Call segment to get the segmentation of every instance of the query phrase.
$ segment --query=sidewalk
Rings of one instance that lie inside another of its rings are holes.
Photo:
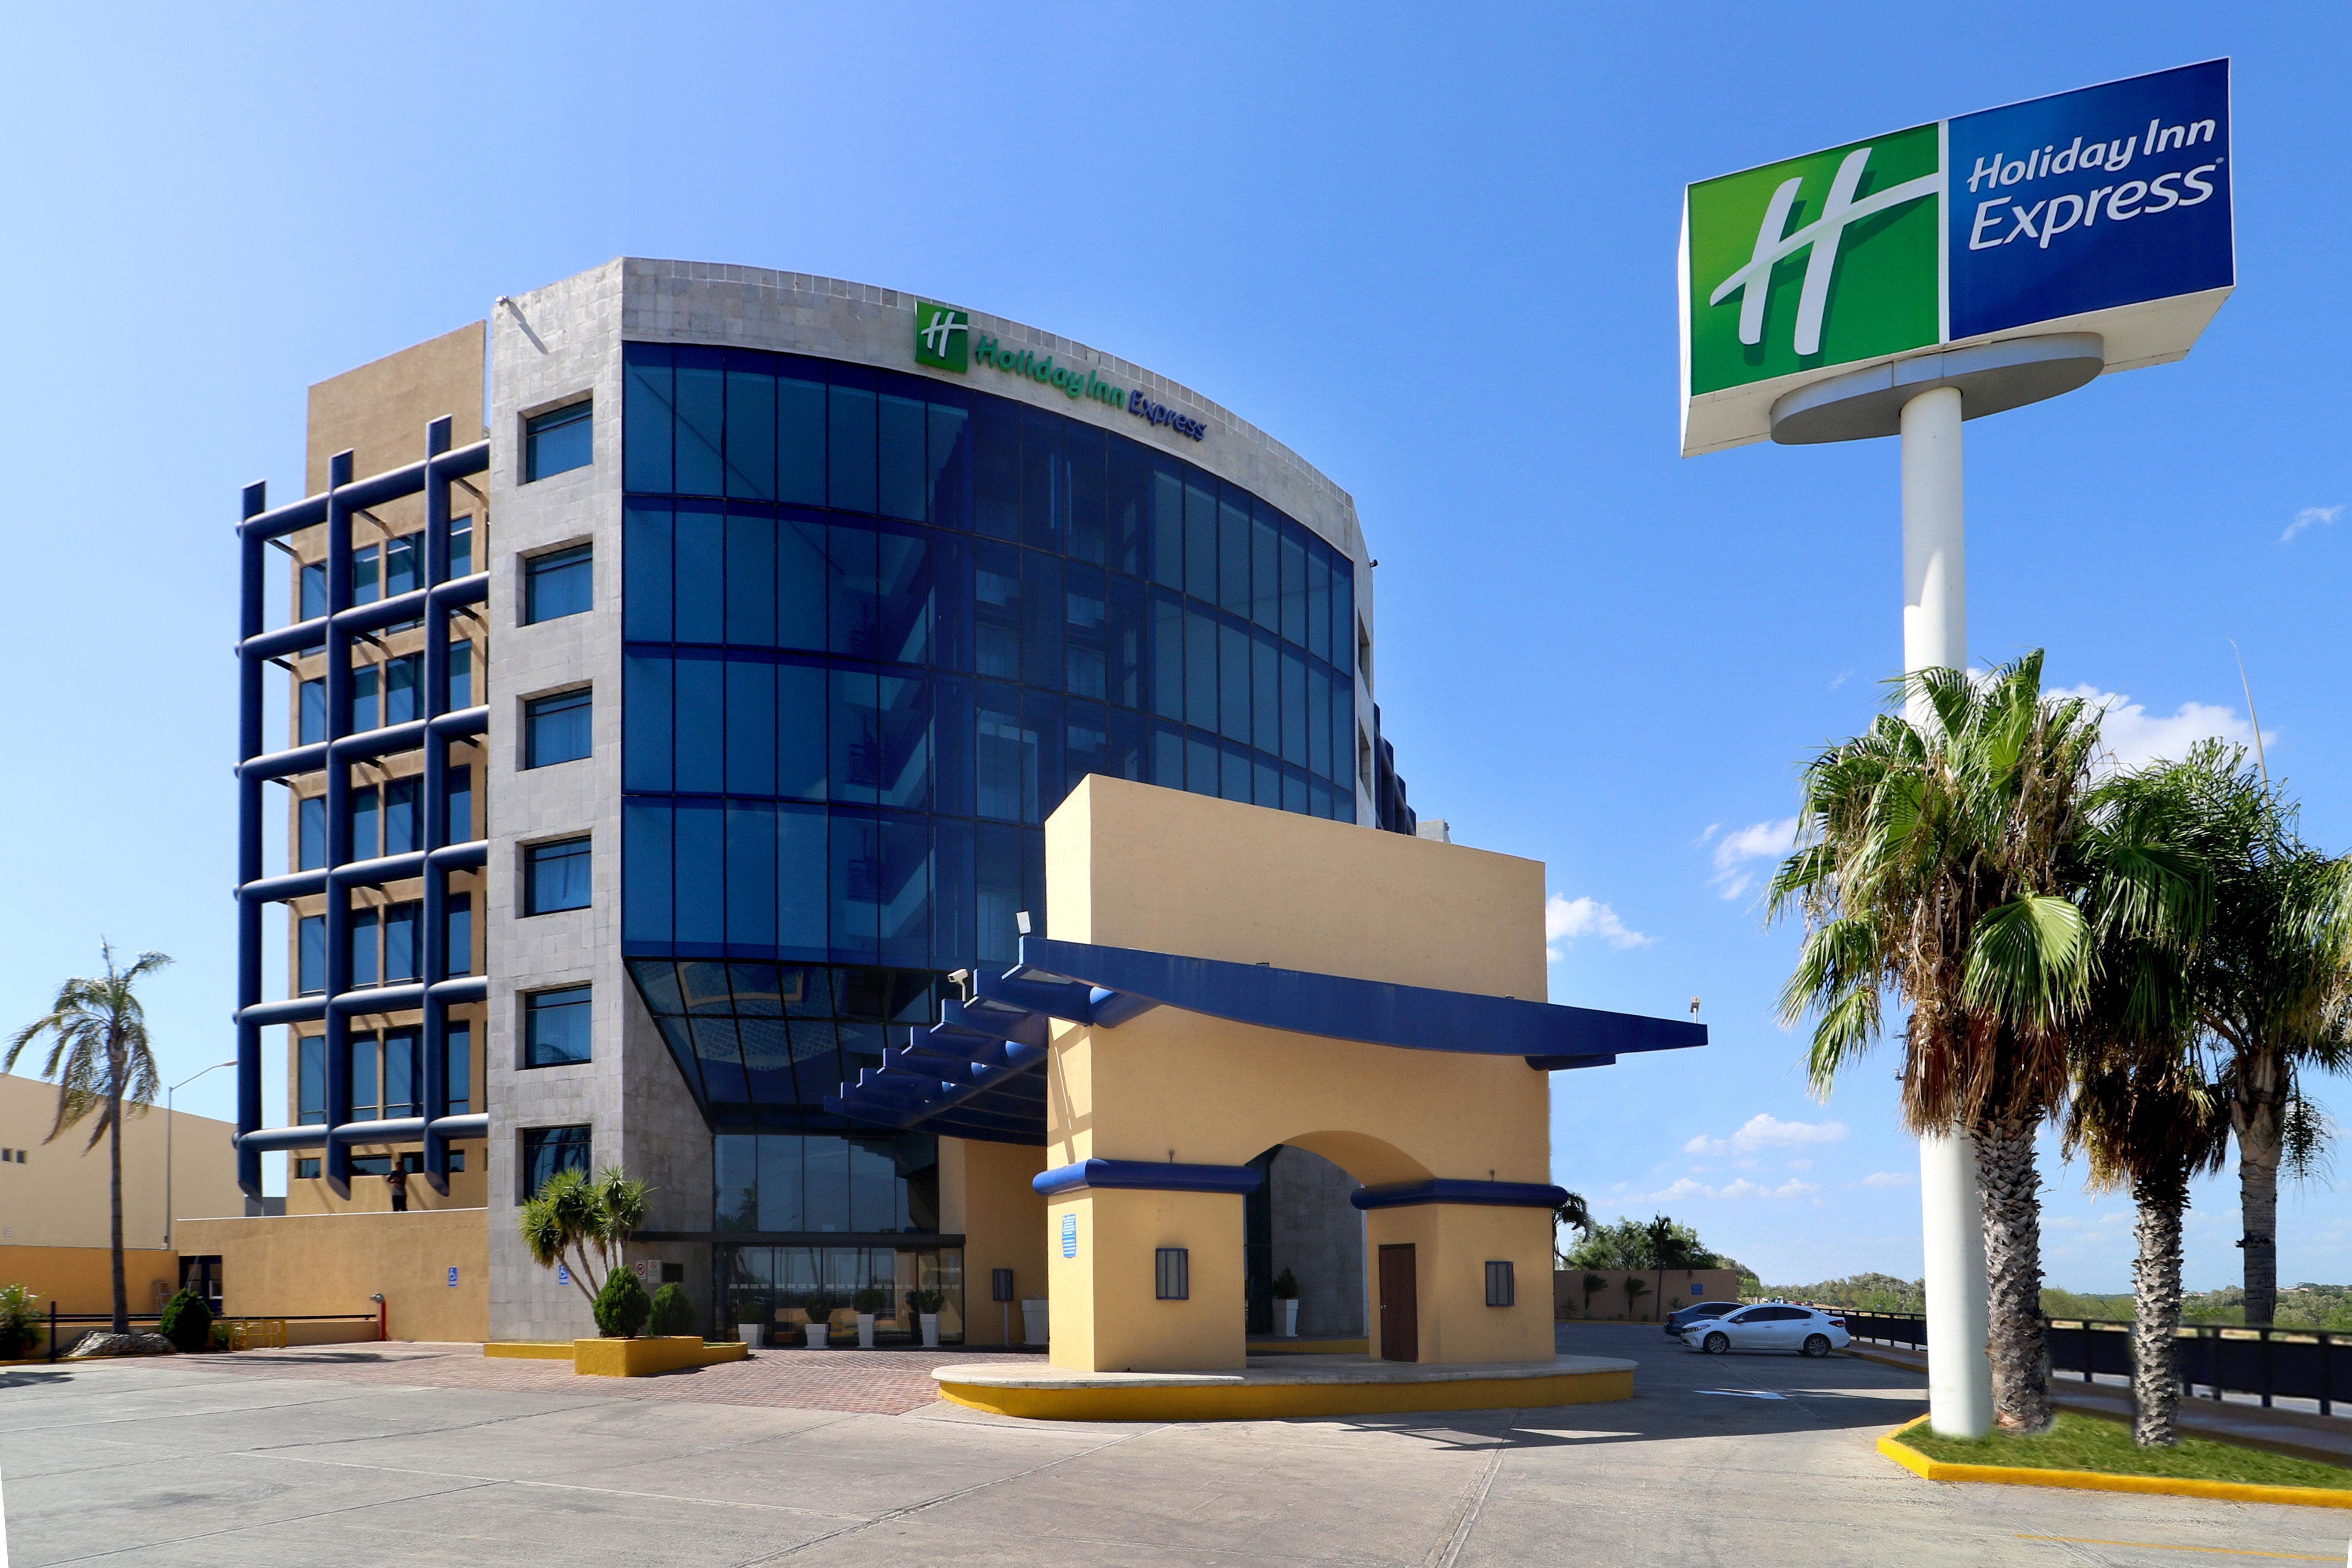
[[[2179,1427],[2184,1435],[2229,1441],[2315,1461],[2352,1468],[2352,1419],[2199,1397],[2184,1397],[2179,1408]],[[2086,1384],[2053,1378],[2053,1400],[2063,1408],[2128,1422],[2135,1409],[2127,1387],[2115,1384]],[[1927,1374],[1927,1361],[1923,1352],[1853,1341],[1845,1353]]]

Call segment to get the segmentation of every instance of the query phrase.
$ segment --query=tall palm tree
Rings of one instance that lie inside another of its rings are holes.
[[[1579,1194],[1570,1192],[1553,1213],[1554,1231],[1553,1249],[1557,1264],[1565,1260],[1558,1244],[1558,1230],[1563,1225],[1574,1227],[1580,1237],[1591,1237],[1594,1227],[1594,1221],[1586,1200]]]
[[[2243,748],[2208,742],[2193,752],[2184,768],[2202,776],[2195,803],[2215,840],[2217,919],[2195,973],[2200,1022],[2225,1053],[2215,1086],[2226,1103],[2238,1147],[2245,1322],[2270,1323],[2275,1312],[2277,1192],[2281,1169],[2308,1169],[2322,1122],[2302,1088],[2306,1072],[2352,1068],[2352,1041],[2347,1027],[2347,946],[2352,946],[2352,860],[2325,856],[2296,838],[2294,806],[2248,766]]]
[[[2086,996],[2094,944],[2072,892],[2097,738],[2098,712],[2078,699],[2043,699],[2039,649],[1979,680],[1946,668],[1915,672],[1896,684],[1918,717],[1883,714],[1865,733],[1823,751],[1803,774],[1799,847],[1776,873],[1769,897],[1773,918],[1801,911],[1807,933],[1780,1005],[1787,1022],[1814,1015],[1809,1067],[1815,1093],[1827,1096],[1840,1069],[1864,1055],[1881,1033],[1882,994],[1891,989],[1911,1006],[1905,1030],[1902,1117],[1912,1132],[1966,1131],[1978,1154],[1989,1289],[1989,1351],[1999,1423],[2007,1430],[2043,1431],[2053,1420],[2044,1367],[2035,1131],[2063,1100],[2066,1080],[2066,1023]]]
[[[135,1114],[150,1107],[160,1084],[136,984],[173,961],[162,952],[143,952],[126,968],[118,968],[110,944],[102,942],[103,977],[68,979],[59,988],[49,1012],[14,1035],[0,1072],[11,1071],[26,1045],[47,1033],[53,1042],[40,1076],[58,1084],[58,1110],[45,1144],[96,1110],[99,1114],[85,1148],[110,1135],[112,1331],[129,1332],[122,1221],[121,1127],[126,1103]]]
[[[2134,1267],[2134,1441],[2144,1447],[2175,1445],[2179,1387],[2174,1344],[2180,1319],[2181,1231],[2192,1176],[2218,1169],[2226,1153],[2230,1127],[2226,1105],[2212,1090],[2203,1066],[2194,975],[2218,912],[2213,852],[2227,843],[2213,832],[2212,774],[2194,765],[2161,764],[2112,780],[2095,791],[2095,826],[2086,838],[2087,901],[2098,943],[2097,974],[2074,1035],[2074,1079],[2065,1129],[2066,1147],[2087,1154],[2094,1189],[2128,1188],[2135,1205],[2137,1254]]]

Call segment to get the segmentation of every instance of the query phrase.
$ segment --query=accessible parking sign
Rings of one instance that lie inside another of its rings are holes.
[[[1850,371],[1943,348],[2059,332],[2099,333],[2109,371],[2183,357],[2235,282],[2231,196],[2229,61],[2215,60],[1957,117],[1692,184],[1685,192],[1680,258],[1684,455],[1725,448],[1769,436],[1773,404],[1792,391]]]

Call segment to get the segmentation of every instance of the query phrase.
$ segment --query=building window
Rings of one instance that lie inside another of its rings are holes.
[[[421,903],[412,901],[390,905],[383,912],[384,952],[383,972],[386,983],[416,981],[421,975],[421,948],[418,941]]]
[[[389,597],[424,586],[424,563],[423,534],[415,533],[388,540],[383,546],[384,596]]]
[[[352,601],[355,605],[375,602],[381,595],[381,565],[379,546],[372,544],[353,551],[351,568]]]
[[[1486,1300],[1488,1307],[1508,1308],[1515,1305],[1515,1264],[1509,1260],[1490,1260],[1486,1263]]]
[[[297,870],[322,869],[326,864],[326,798],[323,795],[302,797],[298,804],[298,835]]]
[[[533,915],[589,907],[590,898],[591,838],[584,837],[528,847],[525,850],[525,914]]]
[[[530,994],[525,999],[525,1066],[531,1068],[584,1062],[590,1059],[591,986],[578,985]]]
[[[349,976],[351,986],[357,987],[375,985],[379,979],[378,959],[379,952],[378,915],[374,910],[352,911],[348,923]]]
[[[419,778],[413,776],[387,781],[383,789],[383,853],[388,856],[410,853],[423,847],[419,807]]]
[[[591,689],[584,688],[525,702],[525,768],[532,768],[587,758],[591,752]]]
[[[321,1173],[321,1163],[319,1157],[296,1157],[294,1177],[299,1180],[308,1180],[318,1179]]]
[[[589,465],[593,461],[592,401],[583,401],[527,419],[525,426],[525,483]]]
[[[322,916],[300,916],[298,925],[296,992],[301,994],[313,994],[322,992],[325,984],[324,967],[326,952],[325,920]]]
[[[525,562],[525,624],[533,624],[586,612],[592,607],[593,569],[592,546],[582,545],[532,557]]]
[[[378,1037],[373,1034],[356,1034],[347,1042],[352,1119],[356,1121],[377,1120],[380,1114],[379,1075],[380,1048]]]
[[[469,765],[458,764],[448,768],[446,776],[448,807],[447,826],[448,842],[452,844],[469,842],[474,837],[471,806],[471,790],[472,770]]]
[[[376,858],[379,853],[379,795],[376,788],[370,786],[352,790],[350,795],[351,851],[352,859],[358,861]]]
[[[418,1031],[413,1027],[388,1031],[383,1037],[383,1114],[387,1118],[416,1116],[420,1113],[423,1089]]]
[[[322,742],[328,739],[326,682],[321,679],[302,680],[299,685],[298,743],[306,745]]]
[[[298,1037],[296,1073],[299,1124],[320,1124],[326,1121],[326,1101],[324,1041],[321,1036],[310,1035]]]
[[[473,646],[470,640],[460,638],[451,642],[448,650],[446,708],[452,712],[472,707],[472,662]]]
[[[472,973],[472,912],[469,894],[451,894],[446,902],[445,975],[438,978],[464,975]]]
[[[449,574],[452,580],[472,574],[473,517],[468,515],[451,520],[449,542]]]
[[[1160,1247],[1156,1251],[1156,1297],[1162,1300],[1189,1300],[1189,1249],[1181,1247]]]
[[[308,620],[325,615],[328,609],[327,565],[324,561],[304,563],[299,567],[298,620]]]
[[[445,1037],[447,1101],[449,1114],[466,1114],[471,1110],[470,1085],[470,1024],[452,1023],[447,1026]]]
[[[591,1167],[591,1129],[584,1125],[527,1129],[522,1131],[520,1172],[524,1199],[536,1193],[549,1177],[566,1168],[586,1173]]]
[[[354,733],[368,731],[379,727],[379,690],[380,678],[377,667],[372,665],[353,668],[351,693],[351,731]]]

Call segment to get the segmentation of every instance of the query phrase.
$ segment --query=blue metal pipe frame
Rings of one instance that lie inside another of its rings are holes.
[[[427,1179],[446,1193],[450,1139],[487,1135],[487,1116],[449,1117],[446,1045],[448,1006],[487,995],[485,977],[447,975],[448,876],[486,865],[487,842],[450,846],[447,755],[451,739],[487,731],[488,706],[447,710],[449,619],[458,606],[488,598],[488,571],[451,580],[448,483],[488,469],[488,440],[453,449],[450,417],[428,425],[425,459],[358,479],[350,450],[333,456],[325,491],[271,511],[261,482],[243,489],[240,522],[236,1054],[239,1185],[250,1196],[261,1195],[260,1156],[268,1149],[324,1145],[327,1174],[338,1193],[348,1195],[351,1142],[421,1136]],[[423,1117],[354,1124],[351,1119],[350,1019],[353,1014],[422,1009]],[[422,982],[356,991],[351,987],[349,889],[412,876],[424,879]],[[350,763],[422,749],[425,851],[358,862],[352,860]],[[383,626],[421,618],[425,625],[424,720],[356,733],[352,731],[352,639]],[[425,587],[362,606],[352,602],[352,513],[422,491],[425,507]],[[264,1130],[262,1115],[262,1028],[323,1019],[327,1123],[314,1128]],[[261,998],[263,905],[325,892],[325,994],[266,1002]],[[325,769],[328,864],[322,870],[265,878],[262,864],[262,784]],[[263,731],[263,668],[275,658],[318,649],[326,656],[327,741],[265,753]],[[328,527],[327,614],[273,630],[267,628],[267,544],[286,534],[323,523]],[[289,1133],[315,1142],[288,1143]]]

